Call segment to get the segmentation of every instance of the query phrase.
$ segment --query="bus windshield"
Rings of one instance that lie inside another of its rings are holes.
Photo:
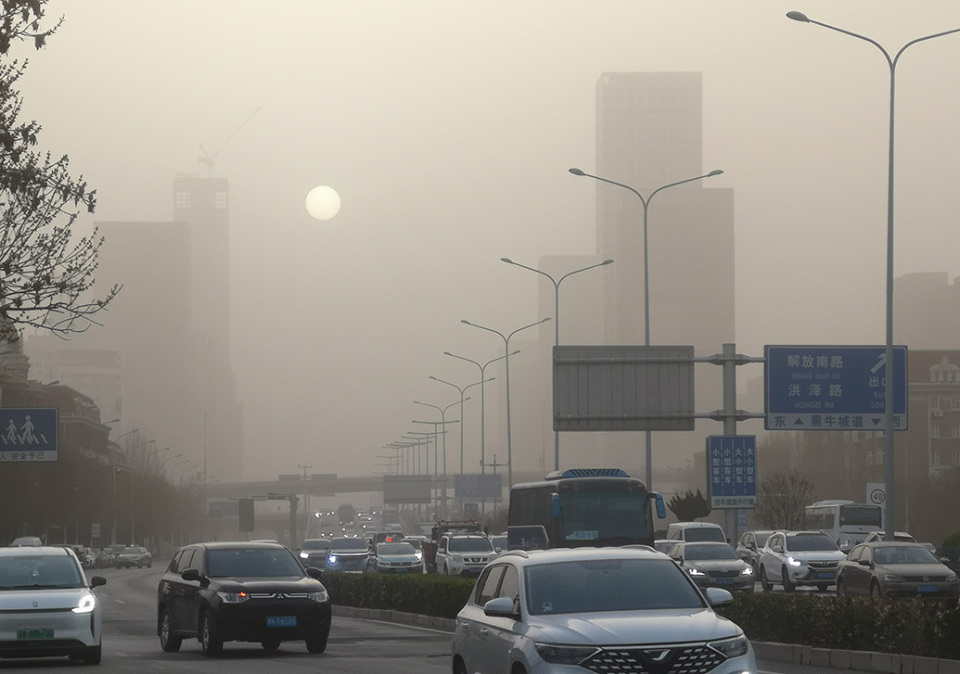
[[[561,529],[562,537],[567,541],[629,540],[636,541],[647,536],[651,526],[649,519],[649,505],[646,491],[622,488],[618,489],[608,483],[595,485],[579,483],[576,490],[561,490],[562,506],[562,518]]]

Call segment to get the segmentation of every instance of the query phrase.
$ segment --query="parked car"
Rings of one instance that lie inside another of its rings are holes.
[[[687,573],[699,587],[722,587],[729,590],[754,590],[755,576],[753,567],[739,558],[736,552],[729,544],[710,541],[693,543],[677,543],[669,553],[670,557]]]
[[[0,548],[0,629],[0,657],[22,658],[67,656],[89,665],[99,664],[101,660],[102,617],[100,604],[92,589],[107,583],[103,577],[93,575],[88,582],[75,554],[61,546],[31,546]]]
[[[753,567],[755,574],[755,578],[759,578],[759,560],[760,552],[770,534],[773,534],[773,530],[753,530],[745,531],[740,537],[736,550],[738,557]]]
[[[885,540],[885,531],[874,531],[867,534],[862,542],[865,543],[876,542]],[[894,541],[915,543],[917,542],[915,538],[907,532],[895,531],[894,534]]]
[[[846,557],[830,536],[820,531],[776,531],[770,535],[761,551],[759,577],[763,591],[770,591],[774,584],[781,584],[786,592],[793,592],[797,586],[814,586],[822,592],[835,583],[838,562]]]
[[[707,588],[704,595],[677,565],[660,553],[639,547],[580,548],[506,552],[484,568],[467,602],[458,615],[452,645],[453,673],[498,674],[523,671],[532,674],[546,674],[578,671],[609,672],[683,672],[707,670],[712,674],[735,674],[758,671],[753,650],[740,627],[714,612],[711,606],[731,603],[731,593],[719,588]]]
[[[839,565],[837,575],[837,595],[870,595],[874,597],[909,597],[936,598],[944,601],[951,606],[956,606],[960,600],[960,581],[957,574],[942,563],[923,544],[895,541],[876,541],[857,545]]]
[[[190,545],[180,548],[169,564],[158,585],[157,631],[162,649],[167,652],[178,651],[184,638],[198,638],[205,656],[219,656],[226,641],[259,642],[266,651],[276,651],[284,641],[303,640],[309,653],[322,653],[326,649],[331,621],[329,594],[320,581],[321,571],[313,566],[304,569],[291,551],[279,544],[239,542],[222,542]]]
[[[707,522],[676,522],[668,525],[667,538],[671,540],[689,542],[707,541],[728,542],[723,530],[718,524]]]
[[[370,551],[365,541],[359,538],[342,538],[329,539],[328,544],[327,556],[325,562],[325,569],[329,571],[340,571],[356,573],[361,573],[367,570],[370,557]]]
[[[381,573],[408,573],[423,574],[424,570],[422,552],[418,550],[409,542],[387,542],[378,544],[376,548],[376,555],[371,559],[370,571]]]
[[[141,546],[128,546],[116,556],[114,563],[117,569],[137,567],[137,568],[152,567],[152,554],[145,548]]]
[[[43,544],[42,540],[38,537],[34,536],[22,536],[14,539],[10,545],[11,547],[32,546],[42,546]]]

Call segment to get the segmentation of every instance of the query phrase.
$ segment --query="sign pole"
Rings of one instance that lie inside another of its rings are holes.
[[[735,436],[737,432],[736,409],[737,396],[736,383],[736,345],[732,343],[723,343],[722,348],[723,361],[722,365],[723,409],[724,409],[723,432],[724,436]],[[730,542],[735,544],[739,537],[737,529],[737,509],[730,508],[725,511],[725,530],[730,538]]]

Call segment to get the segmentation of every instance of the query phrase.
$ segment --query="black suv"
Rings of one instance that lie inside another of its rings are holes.
[[[282,641],[304,640],[309,653],[323,653],[326,648],[331,622],[331,610],[328,593],[319,580],[321,571],[313,567],[303,568],[292,552],[282,545],[269,543],[224,542],[188,545],[178,550],[161,579],[158,588],[157,631],[163,651],[176,652],[185,638],[198,638],[205,656],[220,655],[225,641],[259,642],[268,651],[276,650]]]

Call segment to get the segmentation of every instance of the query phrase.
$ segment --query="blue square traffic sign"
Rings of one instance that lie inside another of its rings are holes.
[[[56,461],[58,457],[58,408],[1,408],[0,413],[0,462],[27,462]]]
[[[708,436],[706,449],[708,474],[707,481],[711,508],[721,509],[744,508],[755,508],[757,492],[756,449],[756,436]]]

